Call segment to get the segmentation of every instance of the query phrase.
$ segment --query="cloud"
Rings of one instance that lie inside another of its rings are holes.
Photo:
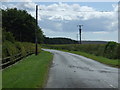
[[[45,32],[43,33],[49,37],[65,37],[70,38],[76,40],[77,40],[76,37],[77,37],[76,34],[77,36],[76,32],[66,32],[56,31],[46,28],[41,29]]]
[[[2,2],[32,2],[32,0],[0,0]]]
[[[2,2],[8,2],[12,0],[10,0],[0,0]]]
[[[100,31],[98,32],[92,32],[95,34],[104,34],[109,33],[104,31]]]
[[[95,9],[96,8],[85,6],[81,6],[78,4],[71,4],[71,5],[64,3],[60,3],[58,4],[44,5],[40,5],[40,8],[43,9],[39,12],[41,12],[40,17],[41,17],[40,26],[42,26],[44,28],[48,27],[47,28],[44,32],[47,32],[46,35],[51,36],[61,36],[70,37],[74,39],[76,39],[76,34],[78,33],[78,29],[77,25],[79,24],[83,24],[84,25],[82,30],[83,36],[83,37],[87,37],[82,39],[88,40],[86,39],[109,40],[113,40],[117,41],[117,37],[115,37],[117,33],[118,27],[117,28],[118,23],[117,12],[117,5],[113,5],[114,11],[108,12],[100,12]],[[59,23],[60,24],[58,28],[57,29],[55,23]],[[85,36],[84,34],[85,32]]]
[[[82,30],[83,34],[84,32],[94,34],[100,35],[102,34],[107,35],[105,34],[110,35],[107,33],[116,31],[118,30],[117,26],[118,24],[118,20],[117,16],[118,6],[115,4],[112,5],[114,11],[106,12],[101,12],[96,10],[95,8],[87,6],[80,6],[82,5],[75,3],[77,4],[59,3],[53,3],[51,4],[40,4],[39,7],[39,14],[38,12],[39,20],[39,24],[41,28],[42,28],[46,35],[51,36],[65,36],[69,37],[69,34],[72,38],[76,38],[76,34],[78,33],[78,29],[77,25],[79,24],[83,24],[84,25]],[[11,7],[9,8],[17,7],[18,9],[22,9],[27,10],[34,18],[35,16],[35,5],[38,3],[32,2],[22,2],[20,3],[15,4],[13,3],[4,4],[3,3],[2,8],[6,9],[4,8]]]
[[[5,10],[5,9],[10,8],[15,8],[23,10],[25,10],[34,17],[35,17],[35,8],[36,4],[30,0],[27,0],[30,2],[3,2],[1,8]]]
[[[59,3],[57,4],[53,4],[46,6],[48,5],[40,5],[40,7],[42,10],[41,9],[41,14],[42,16],[46,16],[48,19],[53,20],[86,20],[94,18],[100,18],[104,17],[109,18],[114,18],[114,13],[112,12],[104,13],[106,12],[100,12],[91,7],[85,6],[81,6],[78,4],[74,4],[70,5],[65,3]],[[116,8],[114,4],[113,6],[115,8]],[[107,17],[110,16],[112,17]]]
[[[39,14],[40,18],[45,19],[54,20],[52,21],[71,20],[87,20],[95,18],[104,18],[104,17],[108,19],[112,19],[115,18],[115,14],[117,13],[111,12],[100,12],[95,9],[96,8],[85,6],[80,6],[80,4],[75,4],[59,3],[54,3],[56,4],[44,5],[43,4],[39,5],[39,9],[42,9],[38,11],[41,13]],[[34,12],[35,14],[35,6],[36,4],[30,0],[27,0],[30,2],[21,2],[20,4],[20,1],[17,5],[13,4],[7,4],[7,7],[13,8],[16,7],[19,9],[24,9],[28,11],[29,12]],[[117,5],[113,4],[114,11],[117,11]],[[5,7],[5,5],[2,6]],[[109,17],[110,16],[112,17]]]
[[[69,4],[71,5],[64,3],[59,3],[57,4],[46,5],[42,5],[38,6],[43,10],[39,11],[41,15],[39,15],[42,21],[40,21],[41,23],[40,25],[44,27],[43,28],[47,27],[45,26],[46,24],[48,28],[54,31],[58,31],[58,29],[63,29],[60,31],[67,32],[73,32],[78,31],[77,25],[79,24],[83,24],[84,25],[83,30],[83,31],[87,32],[91,32],[95,31],[93,32],[105,31],[109,32],[111,31],[115,31],[119,30],[117,28],[118,17],[117,19],[117,13],[115,12],[116,10],[117,5],[113,5],[114,11],[108,12],[100,12],[95,9],[96,8],[85,6],[81,6],[78,4]],[[56,24],[54,23],[58,23],[58,22],[62,24],[58,27],[60,28],[56,28]]]
[[[33,8],[32,4],[35,4],[31,2],[3,2],[2,5],[2,9],[11,8],[26,9],[24,10],[27,10],[28,8],[28,10]],[[3,8],[4,7],[6,8]]]

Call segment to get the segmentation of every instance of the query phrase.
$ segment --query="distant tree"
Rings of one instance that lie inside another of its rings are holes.
[[[36,27],[35,19],[29,14],[28,15],[27,11],[23,10],[17,10],[17,8],[12,8],[14,9],[10,9],[2,10],[2,19],[3,23],[1,24],[3,24],[3,28],[5,28],[5,30],[10,32],[14,34],[12,35],[14,35],[16,40],[26,42],[35,42],[35,29],[39,30],[38,31],[37,36],[38,34],[38,42],[42,42],[43,38],[43,33],[39,27],[38,26]]]
[[[46,44],[77,44],[78,42],[74,40],[67,38],[53,38],[45,37],[44,42]]]

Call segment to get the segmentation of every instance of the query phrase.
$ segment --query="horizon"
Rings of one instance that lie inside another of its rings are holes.
[[[104,42],[114,42],[118,43],[118,42],[110,40],[107,41],[103,40],[80,40],[83,41],[91,41],[95,42],[93,41]],[[71,39],[72,38],[60,37],[51,37],[52,38],[62,38],[65,39],[63,38],[68,39],[74,40],[79,42],[79,40]],[[47,38],[51,38],[49,37],[47,37]]]

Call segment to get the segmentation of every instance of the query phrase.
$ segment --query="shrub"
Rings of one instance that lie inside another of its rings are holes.
[[[21,42],[17,42],[15,43],[16,47],[16,49],[17,47],[19,51],[24,57],[26,54],[25,48]]]
[[[4,58],[8,56],[12,56],[19,53],[18,47],[17,49],[15,45],[15,44],[9,41],[5,41],[2,46],[2,57]],[[11,57],[11,60],[15,59],[13,58],[15,57]]]
[[[26,42],[15,42],[13,43],[9,41],[4,41],[6,42],[3,42],[2,48],[3,46],[2,51],[2,58],[4,58],[10,56],[12,61],[13,60],[14,60],[15,57],[13,56],[19,53],[23,54],[22,55],[22,56],[26,56],[26,54],[30,52],[34,53],[35,51],[35,44]],[[41,50],[41,48],[39,44],[38,45],[38,52],[42,51]]]
[[[118,45],[116,42],[108,42],[106,46],[105,47],[104,52],[104,56],[111,59],[116,58],[117,58],[117,51],[116,53]]]
[[[12,33],[10,32],[6,32],[3,28],[2,31],[2,41],[5,42],[6,41],[15,42],[15,38],[14,38]]]
[[[116,45],[119,46],[117,48],[116,55],[117,59],[120,59],[120,44]]]

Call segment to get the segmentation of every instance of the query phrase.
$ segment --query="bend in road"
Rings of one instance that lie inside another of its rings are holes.
[[[118,88],[118,69],[116,68],[110,67],[108,66],[88,58],[78,55],[66,52],[55,50],[48,49],[44,49],[42,50],[48,51],[54,54],[53,63],[50,69],[48,81],[46,87],[47,88]]]

